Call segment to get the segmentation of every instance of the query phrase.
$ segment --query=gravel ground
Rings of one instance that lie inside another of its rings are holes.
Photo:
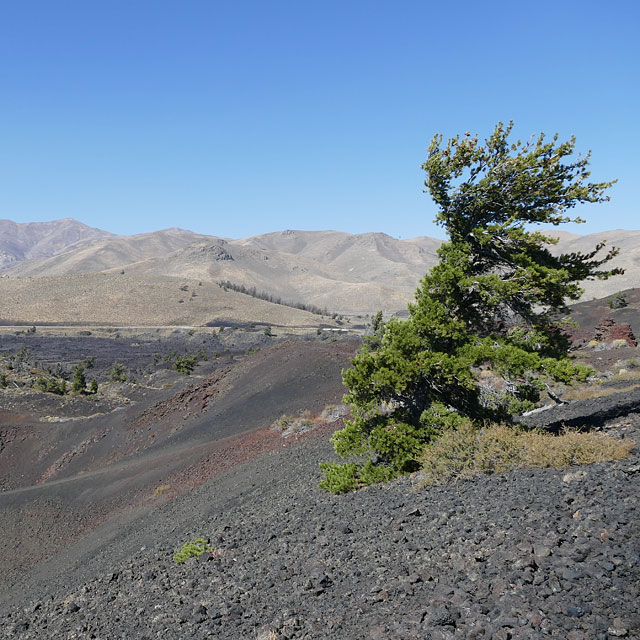
[[[182,639],[187,638],[251,639],[308,638],[346,639],[479,638],[640,638],[640,530],[638,514],[640,468],[638,452],[626,461],[564,470],[528,470],[474,479],[448,486],[417,490],[417,476],[337,497],[319,491],[317,462],[330,456],[327,438],[314,438],[230,470],[145,518],[95,533],[104,541],[99,551],[89,545],[53,560],[14,586],[0,617],[0,636],[10,638]],[[200,535],[210,540],[213,552],[178,566],[172,561],[173,549]],[[630,414],[606,427],[640,442],[640,415]]]

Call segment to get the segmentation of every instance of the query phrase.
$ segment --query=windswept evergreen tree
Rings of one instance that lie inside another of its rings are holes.
[[[558,241],[535,229],[536,225],[556,225],[583,220],[566,215],[576,204],[608,201],[606,191],[614,182],[589,183],[589,155],[574,157],[575,139],[560,143],[557,134],[548,142],[543,134],[524,143],[508,141],[513,127],[499,123],[484,144],[468,133],[450,139],[444,146],[442,135],[433,137],[424,166],[426,189],[439,207],[436,220],[446,231],[449,239],[438,249],[439,262],[422,280],[406,321],[392,319],[376,331],[378,342],[368,341],[342,376],[348,391],[345,399],[352,409],[352,419],[332,437],[337,454],[351,462],[321,465],[326,475],[321,487],[340,492],[416,470],[421,452],[435,436],[467,419],[479,426],[488,421],[509,421],[511,414],[532,408],[549,383],[585,380],[591,370],[575,364],[569,355],[570,343],[558,318],[569,301],[578,299],[582,292],[579,283],[586,279],[606,279],[622,270],[601,268],[617,253],[615,249],[603,252],[603,242],[590,252],[555,255],[549,249]]]

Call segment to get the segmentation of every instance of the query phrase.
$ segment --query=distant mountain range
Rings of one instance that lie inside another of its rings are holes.
[[[437,261],[436,250],[442,241],[427,237],[399,240],[382,233],[351,234],[334,231],[284,231],[240,239],[225,239],[178,229],[172,229],[130,236],[122,236],[89,227],[70,218],[52,222],[19,224],[6,220],[0,222],[0,272],[12,278],[64,276],[100,272],[121,272],[146,278],[157,276],[212,282],[226,281],[268,293],[287,301],[302,302],[342,313],[356,314],[374,312],[379,309],[391,312],[403,309],[411,299],[420,279]],[[617,230],[581,236],[554,229],[548,232],[560,239],[554,250],[559,252],[588,251],[602,240],[621,249],[613,264],[626,268],[626,274],[607,281],[585,282],[585,299],[604,297],[616,291],[640,286],[640,231]]]

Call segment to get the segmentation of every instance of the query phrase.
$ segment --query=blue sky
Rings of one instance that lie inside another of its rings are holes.
[[[443,234],[432,222],[436,210],[423,189],[422,164],[430,138],[439,131],[447,137],[467,130],[488,136],[496,122],[514,120],[520,137],[541,131],[577,136],[577,150],[592,150],[593,180],[619,179],[609,203],[578,210],[589,223],[569,230],[585,233],[614,228],[640,228],[638,199],[640,131],[639,27],[640,2],[621,0],[605,4],[596,1],[468,2],[350,1],[242,1],[94,0],[46,2],[3,2],[0,38],[0,217],[22,222],[72,217],[112,232],[129,234],[176,226],[220,236],[239,237],[285,229],[336,229],[351,232],[382,231],[397,237]]]

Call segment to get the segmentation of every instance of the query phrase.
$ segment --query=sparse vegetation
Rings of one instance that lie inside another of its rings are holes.
[[[58,395],[64,395],[67,391],[67,385],[65,380],[61,378],[49,377],[42,376],[37,378],[34,384],[35,388],[41,391]]]
[[[608,305],[610,309],[615,310],[623,308],[627,306],[628,304],[626,297],[623,293],[617,293],[614,297],[610,299]]]
[[[208,541],[202,538],[196,538],[195,540],[184,543],[181,549],[174,552],[173,559],[176,564],[181,564],[192,557],[200,557],[203,553],[213,551]]]
[[[441,437],[425,448],[421,461],[421,476],[423,485],[429,486],[479,474],[502,473],[515,469],[538,467],[564,468],[574,465],[584,465],[627,458],[635,446],[635,442],[630,440],[618,440],[602,433],[569,431],[556,435],[535,431],[525,431],[509,425],[495,424],[478,430],[469,420],[464,420],[457,429],[445,431]]]
[[[193,371],[197,363],[197,359],[195,355],[191,356],[177,356],[173,361],[173,368],[180,373],[184,375],[190,375]]]
[[[81,364],[79,364],[75,367],[72,382],[72,393],[82,394],[86,391],[86,386],[85,367]]]
[[[509,141],[512,125],[498,124],[484,145],[469,134],[454,137],[443,147],[442,136],[434,136],[424,166],[426,187],[440,209],[435,220],[447,230],[448,240],[437,250],[440,261],[422,280],[406,321],[393,318],[384,324],[378,314],[373,339],[366,343],[343,376],[353,417],[332,438],[336,452],[347,464],[323,464],[326,486],[336,478],[346,487],[345,473],[352,478],[349,484],[363,484],[381,477],[392,477],[417,470],[424,449],[435,439],[470,422],[476,425],[510,420],[511,414],[532,409],[549,383],[585,381],[592,370],[574,363],[569,355],[570,341],[557,317],[567,311],[566,300],[577,300],[582,292],[579,283],[585,279],[605,279],[622,271],[600,269],[618,252],[614,249],[600,256],[601,243],[590,252],[554,255],[547,248],[558,241],[531,229],[532,224],[558,225],[573,220],[565,214],[576,204],[609,200],[605,193],[613,182],[589,183],[589,155],[573,158],[575,139],[559,144],[557,135],[547,143],[543,134],[525,143]],[[486,384],[480,373],[490,369],[493,384]]]
[[[297,433],[301,433],[309,430],[314,427],[314,422],[309,411],[305,410],[297,416],[282,415],[275,423],[276,427],[288,435]]]
[[[336,313],[329,312],[326,308],[321,308],[315,305],[299,302],[284,301],[279,296],[275,296],[266,292],[258,291],[255,286],[247,288],[243,285],[234,284],[228,281],[218,281],[217,285],[226,291],[229,290],[248,295],[252,297],[270,302],[276,304],[290,307],[309,312],[318,315],[330,317],[337,320],[344,320],[343,316]]]
[[[108,372],[109,380],[112,382],[120,382],[124,383],[127,379],[127,375],[125,366],[121,363],[115,362],[109,370]]]
[[[162,484],[164,485],[159,485],[154,491],[154,497],[158,497],[163,495],[170,491],[171,490],[171,486],[167,484]]]

